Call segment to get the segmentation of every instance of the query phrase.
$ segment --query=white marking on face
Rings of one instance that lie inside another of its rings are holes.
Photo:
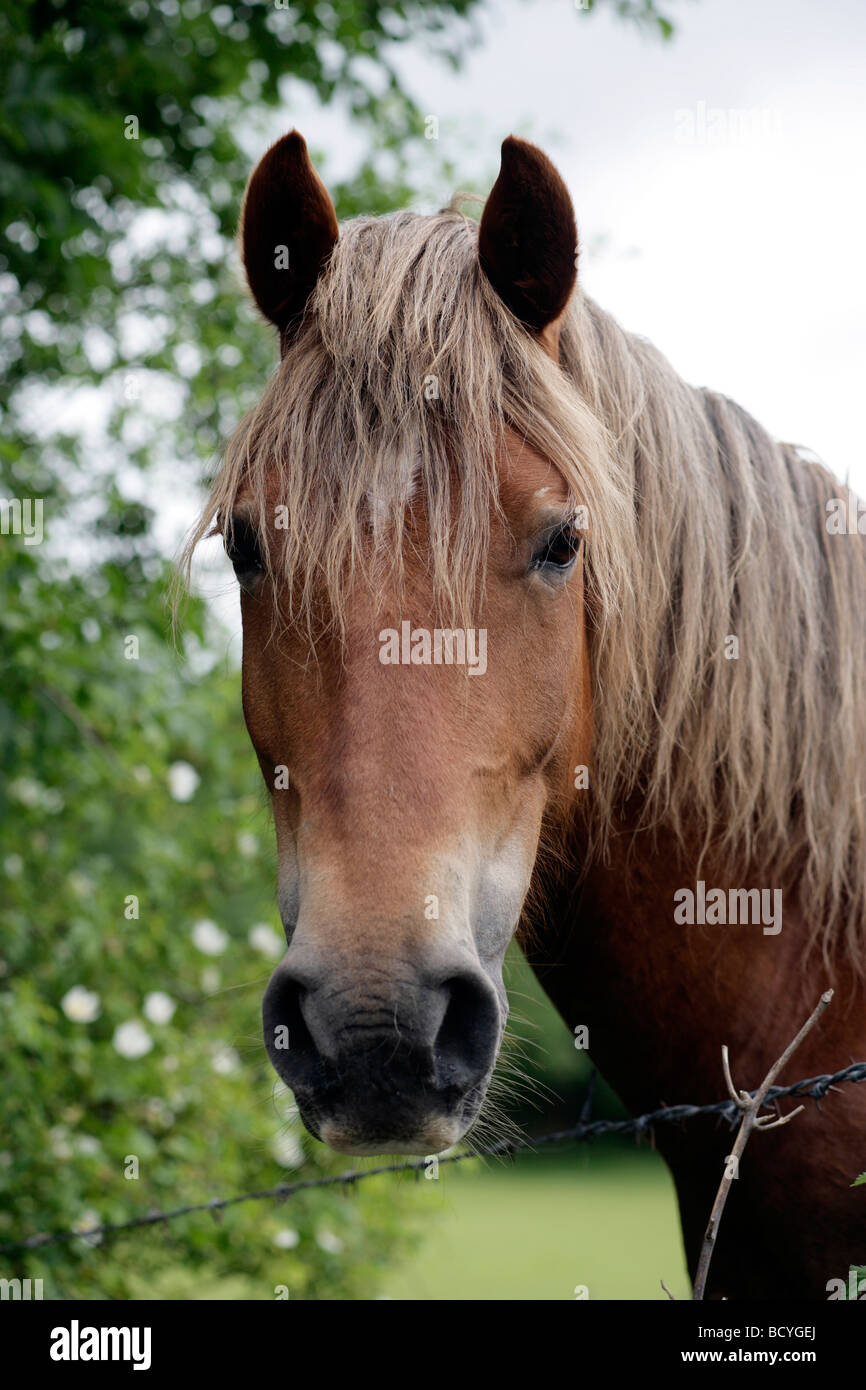
[[[411,456],[403,454],[393,458],[393,466],[386,471],[385,477],[378,487],[367,491],[366,498],[373,527],[374,534],[378,535],[383,525],[392,514],[396,505],[409,503],[417,490],[420,467],[420,455]]]
[[[520,827],[505,841],[494,855],[482,859],[477,892],[477,900],[472,922],[475,945],[481,962],[500,959],[516,928],[531,879],[535,855],[535,844]]]

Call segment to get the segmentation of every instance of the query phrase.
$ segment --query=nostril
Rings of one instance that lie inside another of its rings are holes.
[[[289,952],[273,973],[264,996],[262,1008],[264,1040],[271,1063],[283,1082],[291,1089],[313,1133],[324,1115],[356,1114],[359,1124],[375,1121],[382,1135],[394,1132],[393,1124],[411,1127],[418,1123],[416,1111],[452,1110],[476,1093],[492,1069],[500,1033],[500,1009],[495,989],[482,972],[462,965],[442,979],[401,980],[399,989],[379,997],[371,987],[366,1007],[346,1006],[345,976],[331,978],[308,957]]]
[[[494,992],[486,982],[473,976],[460,975],[445,981],[441,988],[449,994],[447,1007],[434,1043],[434,1054],[437,1079],[440,1087],[454,1086],[464,1090],[479,1081],[490,1070],[498,1041],[499,1014]]]
[[[278,967],[267,988],[263,1001],[263,1030],[266,1049],[277,1072],[293,1089],[299,1085],[321,1084],[323,1061],[305,1018],[304,1001],[309,990],[292,975]]]

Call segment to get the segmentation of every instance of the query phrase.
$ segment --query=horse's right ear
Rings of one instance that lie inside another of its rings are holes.
[[[304,139],[295,129],[271,146],[253,171],[245,193],[241,217],[242,254],[249,287],[261,311],[279,328],[283,345],[302,313],[320,272],[338,238],[338,225],[333,203],[310,160]]]

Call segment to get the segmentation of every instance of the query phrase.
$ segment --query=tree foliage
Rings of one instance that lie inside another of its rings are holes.
[[[406,195],[398,158],[380,173],[376,161],[390,145],[410,142],[419,117],[396,81],[386,49],[424,31],[447,52],[444,21],[468,13],[472,0],[431,6],[365,3],[266,5],[36,0],[0,16],[6,75],[0,108],[5,391],[0,459],[0,497],[41,503],[46,536],[0,535],[0,718],[3,899],[0,959],[0,1030],[5,1042],[0,1157],[0,1242],[46,1230],[121,1221],[149,1210],[279,1183],[304,1164],[304,1175],[346,1166],[306,1137],[267,1063],[259,1034],[259,999],[280,947],[273,844],[264,790],[243,729],[238,686],[198,600],[188,609],[182,650],[173,649],[165,600],[169,572],[156,522],[168,479],[193,482],[272,364],[274,344],[242,299],[230,243],[249,160],[234,135],[242,112],[286,100],[285,81],[343,100],[370,131],[368,160],[337,193],[342,214],[352,211],[355,185],[375,211]],[[1,1260],[4,1275],[44,1279],[46,1297],[270,1297],[283,1285],[296,1297],[370,1297],[385,1256],[406,1244],[408,1190],[373,1183],[349,1202],[332,1190],[300,1197],[286,1210],[249,1204],[227,1211],[220,1224],[201,1216],[99,1246],[83,1240]],[[90,399],[98,429],[82,410],[64,425],[65,404]]]
[[[266,800],[241,722],[238,682],[199,601],[191,602],[181,650],[173,650],[167,613],[164,509],[193,486],[273,366],[276,346],[243,297],[232,241],[251,149],[279,107],[289,127],[297,94],[340,104],[363,135],[364,158],[333,190],[339,215],[388,210],[439,174],[419,109],[400,84],[395,63],[401,45],[422,43],[454,62],[472,39],[477,0],[219,0],[18,0],[0,11],[0,199],[0,369],[0,499],[42,503],[45,540],[15,534],[6,508],[0,546],[0,817],[0,1021],[4,1066],[0,1112],[0,1244],[40,1231],[123,1220],[151,1209],[277,1183],[303,1164],[305,1175],[343,1165],[302,1134],[288,1097],[276,1094],[257,1028],[260,996],[279,946],[274,857]],[[44,1278],[46,1297],[271,1297],[281,1284],[295,1297],[371,1296],[379,1270],[407,1240],[407,1211],[418,1199],[389,1179],[386,1192],[374,1180],[348,1201],[333,1190],[298,1196],[286,1210],[252,1204],[97,1246],[85,1240],[0,1259],[2,1276]],[[614,4],[655,24],[652,0]]]

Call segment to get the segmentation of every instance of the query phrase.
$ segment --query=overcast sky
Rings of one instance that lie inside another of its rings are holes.
[[[497,164],[498,141],[511,130],[545,145],[572,190],[584,252],[581,267],[585,289],[628,328],[653,339],[687,380],[732,395],[778,437],[809,446],[866,494],[863,415],[866,374],[866,215],[866,3],[862,0],[685,0],[665,6],[678,25],[673,42],[658,42],[604,11],[581,15],[570,0],[500,0],[485,7],[483,44],[459,75],[445,74],[414,52],[402,66],[425,111],[441,116],[440,144],[466,165],[468,142],[481,170]]]
[[[688,380],[731,394],[778,437],[808,445],[866,494],[866,458],[861,441],[862,400],[866,378],[866,276],[862,270],[866,232],[866,1],[843,0],[661,0],[678,27],[674,40],[665,44],[603,9],[586,16],[569,0],[490,0],[479,13],[483,39],[457,74],[446,70],[418,46],[399,53],[399,67],[423,110],[440,119],[438,148],[481,185],[497,170],[499,142],[510,131],[535,139],[555,159],[573,195],[583,251],[581,271],[585,288],[627,328],[651,338]],[[322,112],[290,95],[286,109],[272,119],[274,135],[297,122],[314,148],[323,151],[331,178],[349,173],[363,149],[363,138],[337,110]]]
[[[488,179],[497,170],[499,142],[511,131],[542,143],[561,170],[574,198],[582,247],[581,272],[585,289],[626,327],[651,339],[688,381],[723,391],[749,409],[776,437],[808,446],[866,496],[866,459],[862,441],[866,346],[866,278],[863,273],[866,127],[866,2],[859,0],[673,0],[661,7],[677,21],[676,38],[666,44],[604,11],[582,15],[571,0],[491,0],[480,13],[483,41],[455,75],[426,55],[421,46],[400,53],[399,66],[424,111],[440,119],[438,150],[452,156],[466,178]],[[331,178],[349,172],[362,148],[361,138],[339,112],[292,100],[273,122],[274,135],[296,123],[325,160]]]

